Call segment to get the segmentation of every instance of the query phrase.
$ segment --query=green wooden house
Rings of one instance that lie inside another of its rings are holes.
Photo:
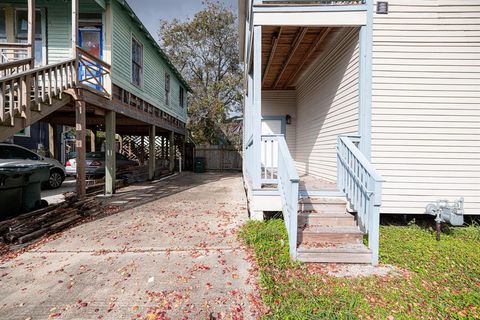
[[[125,0],[9,0],[0,2],[0,141],[39,121],[49,122],[54,129],[56,125],[75,126],[77,133],[78,193],[84,193],[84,170],[82,166],[86,143],[86,129],[106,131],[106,149],[115,147],[115,134],[141,137],[142,147],[150,148],[150,154],[155,155],[155,142],[161,137],[162,145],[168,152],[162,153],[173,171],[175,154],[179,153],[186,134],[187,108],[187,94],[190,89],[186,82],[130,7]],[[107,193],[114,192],[115,168],[114,152],[107,152]],[[155,173],[155,157],[149,157],[150,177]]]

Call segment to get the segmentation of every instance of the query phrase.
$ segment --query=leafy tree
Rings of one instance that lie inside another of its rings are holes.
[[[214,144],[224,143],[226,139],[232,141],[240,141],[235,137],[229,137],[230,134],[239,135],[238,131],[226,130],[229,126],[228,118],[241,114],[242,84],[242,71],[238,58],[239,49],[238,44],[237,17],[233,10],[218,2],[208,1],[203,1],[203,9],[184,21],[176,19],[169,21],[161,20],[159,34],[161,43],[166,52],[189,82],[194,92],[189,98],[189,121],[188,126],[196,142]]]

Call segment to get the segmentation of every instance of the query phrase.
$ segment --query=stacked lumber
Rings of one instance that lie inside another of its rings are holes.
[[[91,197],[78,202],[74,192],[65,193],[65,201],[59,204],[52,205],[35,211],[19,215],[4,221],[0,221],[0,241],[9,244],[23,244],[39,238],[45,235],[53,234],[61,231],[79,222],[86,217],[99,215],[103,210],[101,203],[93,196],[104,191],[105,179],[88,180],[87,194]],[[119,188],[132,183],[144,181],[148,180],[148,166],[135,166],[119,171],[117,175],[116,187]],[[157,177],[168,175],[170,171],[158,165],[155,173]]]
[[[99,203],[95,198],[91,198],[77,202],[74,196],[68,196],[66,201],[60,204],[52,205],[42,209],[20,215],[5,221],[0,222],[0,234],[1,240],[6,243],[13,243],[22,244],[34,240],[47,234],[52,234],[61,231],[70,226],[89,216],[96,214],[99,208]]]

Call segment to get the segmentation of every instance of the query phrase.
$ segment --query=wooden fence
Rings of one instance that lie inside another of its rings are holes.
[[[204,157],[206,164],[206,169],[209,170],[242,170],[242,156],[241,151],[232,148],[226,147],[207,145],[197,145],[195,149],[195,157]]]

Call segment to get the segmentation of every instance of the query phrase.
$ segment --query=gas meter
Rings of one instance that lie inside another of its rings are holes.
[[[448,223],[454,226],[462,226],[464,223],[464,199],[463,197],[451,203],[447,200],[439,200],[435,203],[428,204],[426,207],[426,213],[430,215],[436,216],[435,220],[436,222],[437,236],[437,240],[440,240],[440,231],[441,223]]]

